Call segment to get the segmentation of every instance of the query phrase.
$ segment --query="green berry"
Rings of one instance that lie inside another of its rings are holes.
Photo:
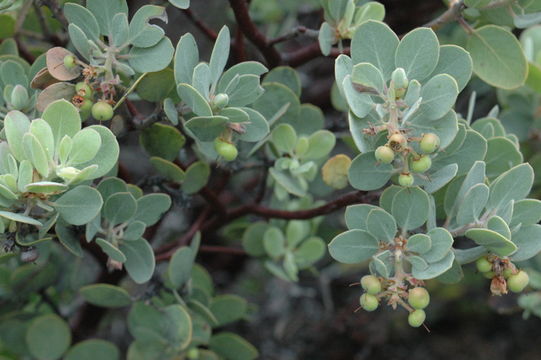
[[[87,83],[83,82],[78,82],[75,86],[75,88],[77,95],[81,96],[87,99],[91,99],[93,93],[92,89]]]
[[[421,287],[417,287],[409,290],[408,301],[411,306],[416,309],[423,309],[427,307],[430,301],[430,297],[428,292],[425,288]]]
[[[440,144],[440,140],[438,136],[436,134],[430,133],[426,133],[428,134],[424,134],[420,142],[420,147],[421,151],[427,154],[430,154],[434,152],[438,148]]]
[[[92,114],[93,117],[97,120],[101,121],[105,121],[110,120],[113,116],[114,113],[111,105],[104,101],[99,101],[93,105],[91,110]]]
[[[477,270],[482,273],[490,272],[492,269],[492,265],[488,260],[486,257],[479,257],[481,258],[477,259],[476,264]]]
[[[87,99],[85,99],[79,108],[81,118],[84,120],[85,120],[90,116],[92,108],[94,104],[91,100]]]
[[[238,151],[234,144],[225,141],[219,138],[217,138],[214,142],[214,146],[216,151],[223,159],[227,161],[231,161],[235,160],[238,154]]]
[[[493,271],[490,271],[482,273],[485,278],[490,279],[494,278],[495,277],[495,273]]]
[[[409,173],[403,173],[399,175],[398,181],[399,185],[403,186],[404,187],[409,187],[413,185],[414,181],[414,180],[413,176]]]
[[[411,163],[411,170],[416,173],[423,173],[429,169],[430,169],[431,165],[432,165],[432,161],[430,157],[425,155],[417,159],[413,159]]]
[[[376,310],[379,304],[377,297],[371,294],[366,294],[366,293],[360,296],[360,304],[362,308],[366,311],[370,312]]]
[[[67,69],[71,69],[75,67],[76,65],[75,57],[72,55],[66,55],[63,59],[63,63],[64,65]]]
[[[513,276],[514,271],[512,269],[508,268],[506,268],[505,270],[504,268],[503,275],[505,279],[508,279],[512,274]]]
[[[394,160],[395,154],[393,150],[388,146],[379,146],[375,151],[375,156],[376,160],[382,163],[386,164],[390,164]]]
[[[388,144],[392,150],[393,150],[397,152],[403,151],[407,143],[407,140],[405,136],[399,133],[395,133],[389,137]]]
[[[408,322],[410,326],[415,327],[420,327],[424,322],[426,318],[426,314],[424,310],[419,309],[412,311],[408,316]]]
[[[516,293],[522,292],[529,282],[529,277],[528,275],[525,271],[521,270],[516,274],[514,274],[508,277],[507,283],[509,290]]]
[[[375,295],[381,292],[382,290],[381,284],[378,278],[372,275],[366,275],[362,277],[360,282],[362,287],[368,294]]]
[[[192,348],[188,350],[186,354],[187,359],[194,360],[199,359],[199,350],[196,348]]]
[[[223,93],[218,93],[214,98],[213,104],[217,109],[221,109],[227,106],[229,101],[229,98],[227,94]]]

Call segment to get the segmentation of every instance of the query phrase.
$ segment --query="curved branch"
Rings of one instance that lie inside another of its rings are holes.
[[[318,57],[323,56],[318,41],[309,45],[303,47],[293,52],[286,54],[284,61],[286,64],[292,67],[297,67],[302,65]],[[328,56],[335,58],[342,54],[350,55],[350,47],[345,47],[342,52],[335,48],[331,49],[331,54]]]
[[[195,26],[207,36],[210,40],[215,41],[217,38],[217,33],[204,22],[200,19],[193,13],[191,9],[188,8],[181,11],[190,19]]]
[[[275,67],[282,63],[282,59],[280,53],[275,49],[266,37],[256,26],[250,18],[248,6],[246,0],[229,0],[230,5],[233,10],[238,26],[244,35],[257,47],[264,57],[270,67]]]
[[[217,229],[226,223],[243,216],[251,214],[259,216],[263,218],[274,218],[291,220],[296,219],[304,220],[331,213],[352,204],[366,202],[368,193],[361,191],[353,191],[342,196],[321,206],[310,209],[293,211],[273,209],[254,203],[240,206],[229,211],[223,216],[212,220],[205,224],[201,229],[205,231]]]

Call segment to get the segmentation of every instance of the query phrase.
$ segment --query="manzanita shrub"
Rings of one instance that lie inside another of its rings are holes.
[[[132,9],[125,0],[50,1],[0,0],[0,254],[0,359],[152,359],[251,360],[260,356],[256,348],[227,325],[249,319],[252,311],[246,299],[215,288],[211,275],[197,260],[200,252],[226,253],[253,259],[272,276],[291,283],[316,274],[319,265],[327,261],[359,265],[358,293],[360,308],[371,312],[386,305],[404,310],[404,320],[413,327],[429,326],[430,282],[459,283],[468,267],[487,279],[486,291],[498,297],[514,292],[524,314],[541,316],[541,205],[539,199],[541,180],[540,130],[541,66],[541,0],[446,0],[440,17],[400,35],[385,23],[385,7],[376,1],[328,0],[281,4],[294,22],[301,4],[322,15],[319,30],[300,26],[290,29],[269,25],[282,21],[283,10],[263,1],[229,0],[226,25],[221,28],[198,19],[187,0],[157,1]],[[326,111],[302,100],[306,73],[299,66],[324,55],[334,58],[334,84],[323,93],[337,111]],[[201,55],[206,41],[184,32],[174,42],[164,29],[170,15],[184,12],[213,44],[209,56]],[[283,44],[302,35],[311,39],[306,47],[292,50]],[[121,318],[121,337],[107,337],[106,325]],[[331,222],[325,215],[345,208],[344,222]],[[476,102],[497,99],[488,115]]]

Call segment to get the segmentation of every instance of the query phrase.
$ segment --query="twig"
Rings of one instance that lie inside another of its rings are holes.
[[[346,194],[321,206],[315,208],[304,210],[290,211],[277,209],[273,209],[254,203],[240,206],[229,211],[222,217],[210,221],[201,228],[205,231],[216,229],[229,222],[240,217],[251,214],[259,216],[263,218],[271,218],[286,219],[290,220],[295,219],[310,219],[319,216],[331,213],[342,208],[352,204],[365,202],[367,193],[360,191],[355,191]]]
[[[281,55],[269,42],[265,35],[258,29],[250,18],[248,6],[246,0],[229,0],[230,5],[233,10],[238,26],[245,36],[257,47],[264,57],[266,61],[271,68],[279,65],[282,61]]]
[[[60,6],[56,0],[35,0],[38,4],[40,3],[46,6],[50,9],[53,14],[54,18],[56,18],[61,24],[66,31],[68,27],[68,22],[61,9]]]
[[[292,67],[297,67],[302,65],[318,57],[322,56],[321,50],[318,42],[316,42],[293,52],[287,54],[284,58],[284,62],[288,65]],[[350,55],[350,47],[345,47],[342,52],[337,49],[332,49],[330,56],[333,57],[337,57],[341,54]]]
[[[319,31],[317,30],[309,29],[304,26],[299,26],[290,31],[290,32],[278,37],[273,39],[269,41],[269,45],[273,45],[295,38],[301,34],[305,34],[309,36],[317,38]]]
[[[199,215],[185,234],[175,241],[165,244],[153,252],[156,254],[156,261],[160,261],[167,260],[172,256],[179,247],[185,246],[189,243],[192,238],[200,229],[203,223],[207,217],[210,213],[211,207],[208,205]]]
[[[198,193],[206,200],[208,204],[213,206],[213,207],[217,208],[219,213],[223,214],[227,213],[225,205],[221,201],[216,193],[207,186],[204,186]],[[178,166],[184,171],[188,168],[177,159],[173,162]],[[225,183],[220,186],[220,189],[226,185]],[[225,180],[230,179],[228,174]]]
[[[463,0],[452,0],[450,3],[449,8],[442,14],[435,19],[423,25],[423,27],[429,27],[434,30],[438,30],[446,24],[457,20],[461,17],[461,13],[464,8]]]
[[[127,97],[137,86],[148,73],[144,72],[146,73],[141,74],[137,79],[125,92],[121,98],[115,105],[113,108],[113,110],[115,110],[125,101]]]
[[[195,15],[192,10],[188,8],[181,11],[191,20],[194,25],[206,35],[210,40],[215,41],[217,38],[217,33],[204,22]]]
[[[244,40],[244,36],[242,32],[239,27],[237,27],[236,32],[233,48],[235,52],[236,62],[238,63],[242,62],[246,60],[246,56]]]
[[[199,247],[200,252],[213,253],[218,253],[235,255],[239,255],[243,256],[248,254],[243,250],[244,249],[231,247],[221,246],[207,245],[203,245]]]

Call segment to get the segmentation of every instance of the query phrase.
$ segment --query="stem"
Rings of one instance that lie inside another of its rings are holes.
[[[243,249],[230,247],[221,246],[207,245],[203,245],[199,247],[200,252],[215,253],[227,254],[232,255],[238,255],[243,256],[247,255],[245,251]]]
[[[429,27],[436,31],[448,23],[458,20],[461,16],[461,13],[464,8],[463,0],[452,0],[449,5],[449,8],[441,15],[435,19],[422,26]]]
[[[61,9],[57,1],[55,0],[41,0],[41,3],[49,8],[53,14],[53,17],[57,19],[62,25],[65,30],[67,30],[68,26],[68,22]]]
[[[283,35],[270,40],[268,41],[269,45],[274,45],[297,37],[302,34],[305,34],[311,37],[317,38],[320,31],[312,29],[309,29],[304,26],[297,26],[289,32]]]
[[[270,67],[275,67],[282,63],[282,58],[280,54],[269,42],[265,35],[257,28],[250,17],[247,0],[229,0],[230,5],[233,10],[239,28],[242,32],[258,49],[262,54]]]
[[[117,102],[113,108],[113,110],[116,110],[120,104],[121,105],[124,102],[127,97],[136,87],[139,83],[148,73],[143,73],[126,91],[123,95],[121,99]]]
[[[291,211],[268,208],[255,203],[240,206],[229,211],[223,216],[210,221],[203,226],[202,230],[216,229],[233,220],[250,214],[257,215],[264,218],[293,219],[310,219],[322,215],[326,215],[349,205],[366,202],[372,194],[360,191],[355,191],[346,194],[321,206],[315,208],[304,210]]]
[[[156,255],[156,261],[161,261],[170,259],[171,257],[179,247],[185,246],[189,243],[192,238],[199,230],[204,221],[210,213],[211,207],[207,206],[200,214],[198,218],[194,222],[192,225],[184,235],[175,241],[166,244],[155,250],[154,253],[158,255]]]
[[[193,13],[191,9],[182,9],[183,13],[193,22],[195,26],[205,34],[210,40],[215,41],[217,38],[217,33],[204,22],[200,19]]]

